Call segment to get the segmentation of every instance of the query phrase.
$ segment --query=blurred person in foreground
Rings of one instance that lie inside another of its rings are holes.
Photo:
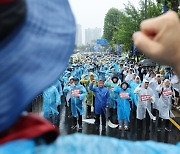
[[[85,135],[77,134],[66,136],[62,136],[58,137],[59,131],[47,121],[39,116],[32,114],[21,114],[30,103],[36,95],[40,93],[58,79],[59,75],[65,70],[66,66],[74,47],[75,37],[75,24],[73,16],[67,0],[52,0],[48,1],[40,0],[0,0],[0,66],[0,108],[0,153],[7,154],[44,153],[42,154],[61,153],[112,153],[110,154],[119,153],[159,153],[163,152],[172,153],[179,153],[180,149],[180,145],[175,145],[153,142],[154,141],[138,142],[120,140],[108,137],[103,137],[92,135]],[[180,70],[179,66],[180,58],[179,54],[180,44],[180,39],[179,35],[180,29],[179,19],[175,14],[171,12],[161,17],[147,21],[150,28],[153,28],[155,24],[159,28],[148,31],[144,29],[134,37],[135,43],[138,47],[150,56],[160,62],[173,66],[180,77]]]
[[[142,51],[149,57],[155,60],[159,63],[167,65],[172,66],[179,77],[180,75],[180,22],[178,17],[176,13],[172,11],[169,11],[169,12],[156,18],[149,19],[142,22],[140,26],[141,31],[139,32],[134,33],[133,38],[136,46]]]

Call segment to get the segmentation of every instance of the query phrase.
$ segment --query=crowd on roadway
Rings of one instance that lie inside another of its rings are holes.
[[[108,54],[100,56],[94,54],[90,55],[82,55],[82,57],[71,62],[64,73],[55,84],[50,87],[43,92],[43,105],[44,117],[49,120],[51,120],[54,125],[57,125],[59,119],[57,118],[59,113],[63,95],[65,98],[65,105],[69,108],[72,115],[72,129],[82,129],[82,115],[86,113],[86,119],[94,118],[97,131],[100,127],[100,117],[102,122],[102,130],[106,129],[107,116],[112,123],[118,124],[119,129],[129,130],[130,116],[131,115],[137,119],[137,130],[143,130],[143,118],[146,122],[146,131],[150,131],[150,121],[156,122],[157,119],[158,131],[162,131],[162,121],[165,121],[165,130],[170,131],[170,123],[169,118],[174,116],[171,110],[173,106],[178,104],[179,93],[179,89],[178,85],[179,81],[177,76],[170,67],[156,67],[144,66],[126,58],[121,61],[117,60],[120,58]]]

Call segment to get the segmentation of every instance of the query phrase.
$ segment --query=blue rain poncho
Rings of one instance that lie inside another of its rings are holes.
[[[71,101],[71,111],[73,116],[76,117],[78,116],[77,110],[79,111],[81,115],[84,113],[84,108],[82,102],[83,100],[87,95],[86,89],[81,85],[78,83],[77,85],[73,84],[69,87],[68,87],[64,90],[72,92],[70,93]],[[73,96],[76,94],[80,94],[79,95],[77,98]]]
[[[56,87],[54,86],[52,86],[50,87],[43,92],[43,108],[44,116],[45,118],[49,118],[49,117],[51,113],[54,114],[58,115],[60,113],[57,110],[57,105],[60,104],[60,96]]]
[[[135,94],[134,91],[136,88],[137,87],[142,83],[140,82],[138,83],[133,80],[134,81],[129,82],[131,92],[132,102],[132,108],[134,108],[134,106],[137,106],[138,98],[138,94]]]
[[[66,84],[69,80],[68,74],[72,74],[70,73],[72,72],[66,71],[64,76],[62,78],[62,82],[65,87]]]
[[[79,78],[80,79],[81,78],[81,74],[79,68],[74,68],[74,69],[71,73],[72,76],[75,77]]]
[[[60,81],[58,80],[54,86],[56,87],[59,93],[60,99],[63,94],[62,86]],[[61,99],[56,103],[59,105],[61,105]]]
[[[164,143],[160,143],[152,141],[138,141],[134,142],[134,141],[121,140],[114,138],[102,136],[93,135],[77,134],[72,134],[74,135],[62,136],[58,137],[56,141],[54,143],[50,144],[49,145],[45,144],[38,146],[36,146],[34,141],[32,140],[18,140],[6,143],[7,144],[0,145],[0,153],[5,154],[35,154],[33,153],[40,154],[93,154],[127,154],[164,154],[164,153],[169,154],[179,154],[180,148],[180,143],[176,145],[168,144]]]
[[[117,72],[118,74],[119,70],[117,63],[114,63],[113,66],[115,70],[116,74]]]
[[[95,114],[100,114],[104,113],[105,115],[106,111],[106,107],[108,103],[110,98],[110,94],[108,89],[104,87],[103,88],[97,87],[93,87],[93,83],[91,84],[90,85],[89,89],[95,93]]]
[[[130,106],[131,92],[128,88],[125,90],[124,90],[121,88],[117,86],[114,88],[114,92],[117,93],[118,93],[118,98],[116,99],[117,103],[117,110],[118,120],[127,120],[129,123],[130,119]]]
[[[105,64],[104,68],[101,67],[100,71],[99,69],[99,78],[104,79],[102,80],[106,80],[106,74],[108,70],[108,68]]]
[[[109,108],[113,108],[113,109],[117,108],[117,102],[116,104],[115,100],[117,97],[117,93],[114,92],[114,87],[118,86],[118,83],[113,83],[112,80],[108,80],[110,81],[106,81],[104,85],[105,85],[105,88],[106,86],[109,90],[110,94],[110,99],[108,105]]]

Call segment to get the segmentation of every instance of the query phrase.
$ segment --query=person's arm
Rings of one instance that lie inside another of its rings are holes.
[[[63,92],[64,92],[68,93],[70,90],[70,86],[66,85],[65,87],[64,85]]]
[[[83,84],[89,84],[89,81],[84,78],[88,76],[89,75],[86,75],[79,81]]]
[[[60,81],[58,81],[58,88],[60,97],[63,95],[62,86]]]
[[[93,83],[91,83],[89,87],[90,90],[94,92],[96,92],[96,88],[93,87]]]
[[[113,90],[113,92],[118,93],[121,89],[119,86],[115,86]]]
[[[141,85],[139,85],[139,87],[138,85],[134,91],[135,94],[139,94],[139,93],[141,89]]]
[[[56,98],[56,103],[57,105],[61,105],[61,101],[59,92],[58,91],[56,87],[55,89],[55,93],[54,91]]]
[[[146,55],[154,60],[159,63],[172,66],[180,78],[180,21],[176,13],[172,11],[169,11],[169,12],[165,14],[158,17],[146,20],[141,23],[140,27],[141,31],[139,32],[134,33],[133,38],[134,42],[136,46],[139,50],[144,52]]]
[[[81,88],[82,94],[79,95],[79,99],[82,100],[87,96],[87,91],[86,90],[82,85]]]
[[[110,94],[108,90],[107,95],[107,101],[106,105],[107,107],[110,101]]]
[[[111,80],[109,78],[105,81],[104,86],[109,88],[110,86],[111,88]]]
[[[159,93],[161,93],[162,89],[162,85],[161,84],[157,86],[156,91]]]

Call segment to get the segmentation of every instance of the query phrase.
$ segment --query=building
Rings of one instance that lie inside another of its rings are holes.
[[[90,44],[91,45],[95,43],[98,38],[99,40],[102,36],[102,33],[101,28],[96,28],[98,27],[94,28],[91,28],[85,29],[85,45]]]
[[[77,47],[82,46],[82,26],[78,24],[77,26],[76,37],[76,43],[75,41],[76,46],[79,46]]]

